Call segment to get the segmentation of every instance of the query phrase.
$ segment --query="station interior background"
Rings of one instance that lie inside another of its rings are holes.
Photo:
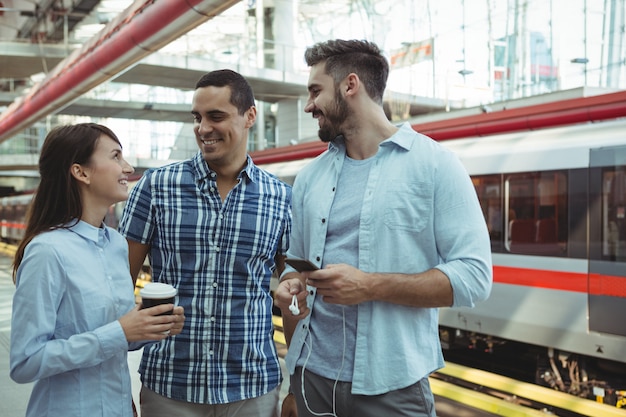
[[[45,84],[55,80],[76,54],[94,54],[126,26],[140,25],[149,8],[162,7],[167,0],[1,0],[0,5],[0,168],[0,188],[6,193],[34,188],[37,181],[36,168],[37,155],[48,130],[56,124],[92,121],[110,126],[122,139],[125,154],[134,165],[149,167],[188,157],[197,151],[189,113],[194,84],[203,72],[229,67],[252,79],[260,117],[248,140],[251,151],[316,140],[316,122],[303,111],[308,73],[303,57],[305,47],[331,38],[368,39],[382,47],[389,58],[392,69],[384,102],[390,118],[396,121],[434,117],[460,111],[489,112],[498,104],[533,97],[540,101],[554,92],[575,91],[579,95],[592,95],[626,88],[625,0],[307,0],[187,1],[210,12],[183,26],[163,23],[158,31],[162,45],[153,51],[142,50],[141,45],[128,52],[138,58],[113,57],[109,62],[115,70],[70,87],[27,121],[16,121],[16,112]],[[157,76],[141,76],[140,68],[156,68]]]

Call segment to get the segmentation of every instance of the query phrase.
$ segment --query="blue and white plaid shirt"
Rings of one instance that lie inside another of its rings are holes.
[[[129,239],[151,245],[149,254],[153,281],[169,283],[178,289],[176,304],[184,307],[186,319],[182,333],[145,348],[140,367],[141,379],[146,387],[169,398],[196,403],[220,404],[258,397],[277,387],[281,381],[281,371],[273,338],[270,280],[275,267],[274,255],[286,253],[291,225],[291,187],[255,166],[249,156],[246,168],[239,175],[239,181],[223,203],[217,188],[216,176],[199,153],[191,159],[147,171],[132,190],[119,226],[119,231]]]

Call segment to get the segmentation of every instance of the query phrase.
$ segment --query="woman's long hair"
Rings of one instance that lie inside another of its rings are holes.
[[[50,131],[45,140],[40,153],[39,164],[40,182],[26,215],[26,227],[24,236],[17,249],[13,264],[13,279],[15,283],[17,271],[23,259],[25,249],[35,236],[43,232],[62,227],[67,227],[71,221],[77,222],[82,216],[82,201],[78,185],[71,173],[71,167],[74,163],[88,166],[100,136],[105,135],[120,143],[116,135],[107,127],[93,123],[81,123],[81,124],[58,126]]]

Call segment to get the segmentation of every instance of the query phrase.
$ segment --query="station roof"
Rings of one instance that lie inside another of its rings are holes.
[[[199,78],[209,70],[225,68],[227,64],[207,58],[196,57],[186,58],[161,54],[157,52],[147,57],[124,72],[114,77],[112,82],[149,85],[191,91]],[[181,104],[152,102],[143,102],[79,98],[58,112],[64,114],[149,120],[186,122],[190,120],[188,103]],[[66,50],[59,46],[50,45],[42,52],[34,45],[3,42],[0,46],[5,52],[0,57],[0,78],[17,79],[31,76],[41,71],[42,63],[52,67],[65,58]],[[288,99],[296,99],[307,94],[306,87],[308,74],[289,74],[275,69],[246,67],[234,69],[244,75],[251,84],[257,100],[272,103]],[[421,97],[407,96],[403,98],[410,104],[410,117],[431,113],[445,109],[445,104],[443,100]],[[8,105],[21,95],[16,93],[0,92],[0,106]],[[402,94],[393,94],[396,100],[402,99]]]

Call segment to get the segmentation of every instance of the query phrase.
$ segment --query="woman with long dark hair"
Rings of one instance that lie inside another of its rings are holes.
[[[102,416],[129,417],[133,415],[131,382],[127,361],[127,350],[138,349],[150,341],[160,340],[180,333],[184,319],[182,307],[176,307],[172,313],[159,316],[175,307],[171,304],[142,309],[135,305],[133,283],[129,270],[127,242],[118,232],[104,224],[103,220],[110,206],[128,198],[128,178],[135,170],[123,159],[120,141],[110,129],[99,124],[86,123],[56,127],[48,134],[41,151],[39,162],[41,181],[28,211],[25,235],[15,255],[13,275],[16,286],[13,304],[10,364],[10,377],[18,383],[35,382],[27,409],[27,416]]]

